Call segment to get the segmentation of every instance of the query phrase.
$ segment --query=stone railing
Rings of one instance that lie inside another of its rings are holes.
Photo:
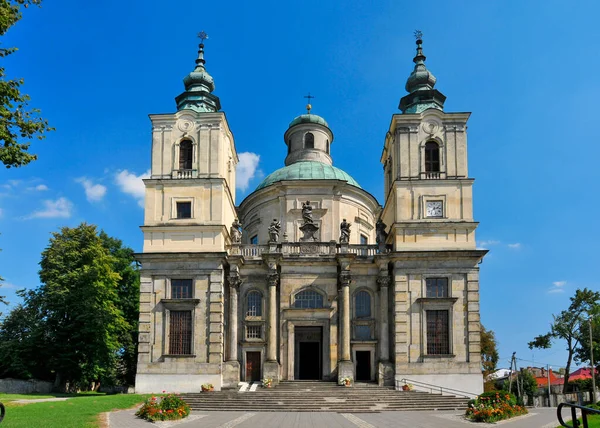
[[[185,169],[181,170],[173,170],[172,178],[177,179],[185,179],[196,178],[197,174],[195,173],[198,171],[191,169]]]
[[[280,253],[284,255],[305,256],[312,256],[316,255],[321,256],[333,256],[337,254],[355,254],[358,256],[372,257],[378,254],[387,253],[390,251],[389,247],[381,248],[377,245],[340,244],[334,241],[329,242],[291,242],[275,243],[268,245],[245,244],[237,245],[233,245],[230,250],[230,255],[240,255],[248,259],[261,258],[263,253]]]

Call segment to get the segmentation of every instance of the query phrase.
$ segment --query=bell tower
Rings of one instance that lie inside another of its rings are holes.
[[[235,187],[237,156],[233,137],[217,96],[213,94],[215,88],[214,79],[205,68],[204,43],[207,35],[203,32],[199,34],[201,40],[194,70],[183,79],[185,91],[176,97],[177,112],[170,114],[150,114],[152,125],[152,146],[151,177],[145,180],[146,192],[144,227],[144,252],[223,252],[229,243],[229,227],[235,219]]]
[[[401,113],[393,115],[389,130],[386,134],[381,161],[384,167],[385,205],[381,216],[384,223],[391,226],[388,243],[393,243],[396,251],[456,249],[475,249],[475,230],[477,223],[473,221],[472,198],[473,179],[468,177],[466,124],[471,113],[445,113],[443,108],[446,97],[435,88],[436,78],[426,67],[421,32],[416,32],[417,53],[413,60],[415,67],[407,80],[405,88],[408,94],[401,98],[399,105]]]

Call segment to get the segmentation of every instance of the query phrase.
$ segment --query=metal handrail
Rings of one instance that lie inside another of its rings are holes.
[[[414,380],[403,378],[399,382],[409,383],[413,383],[422,386],[422,385],[429,389],[432,394],[434,389],[439,389],[441,395],[445,391],[449,392],[455,395],[461,396],[467,398],[473,398],[478,396],[479,394],[441,386]]]
[[[560,403],[557,408],[557,417],[562,427],[571,428],[576,428],[580,426],[580,424],[577,418],[577,409],[581,410],[583,428],[588,428],[587,414],[600,414],[600,410],[593,409],[591,408],[570,403]],[[562,417],[562,407],[570,407],[573,426],[566,424]]]
[[[2,422],[5,416],[5,406],[0,401],[0,423]]]

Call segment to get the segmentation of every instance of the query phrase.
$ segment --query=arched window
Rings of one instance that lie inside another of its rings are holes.
[[[304,137],[304,148],[307,149],[313,149],[314,147],[314,136],[313,134],[309,132],[310,133],[306,133]]]
[[[361,291],[356,294],[355,299],[355,314],[356,318],[371,318],[371,298],[370,294],[366,291]]]
[[[246,316],[257,317],[262,317],[262,294],[258,291],[250,291],[247,296],[247,311]]]
[[[193,149],[192,142],[188,140],[185,140],[180,143],[179,151],[180,149],[179,156],[179,170],[192,170],[192,155]]]
[[[430,141],[425,144],[425,172],[440,172],[440,153],[439,146],[436,142]]]
[[[329,154],[330,154],[330,143],[328,139],[326,142],[326,153]]]
[[[288,139],[288,155],[291,151],[292,147],[292,140],[290,139]]]
[[[323,308],[323,296],[317,292],[313,290],[305,290],[296,294],[294,301],[294,308],[308,309]]]

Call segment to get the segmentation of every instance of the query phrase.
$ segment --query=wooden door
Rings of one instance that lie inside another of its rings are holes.
[[[257,381],[261,380],[261,352],[246,352],[246,382]]]

